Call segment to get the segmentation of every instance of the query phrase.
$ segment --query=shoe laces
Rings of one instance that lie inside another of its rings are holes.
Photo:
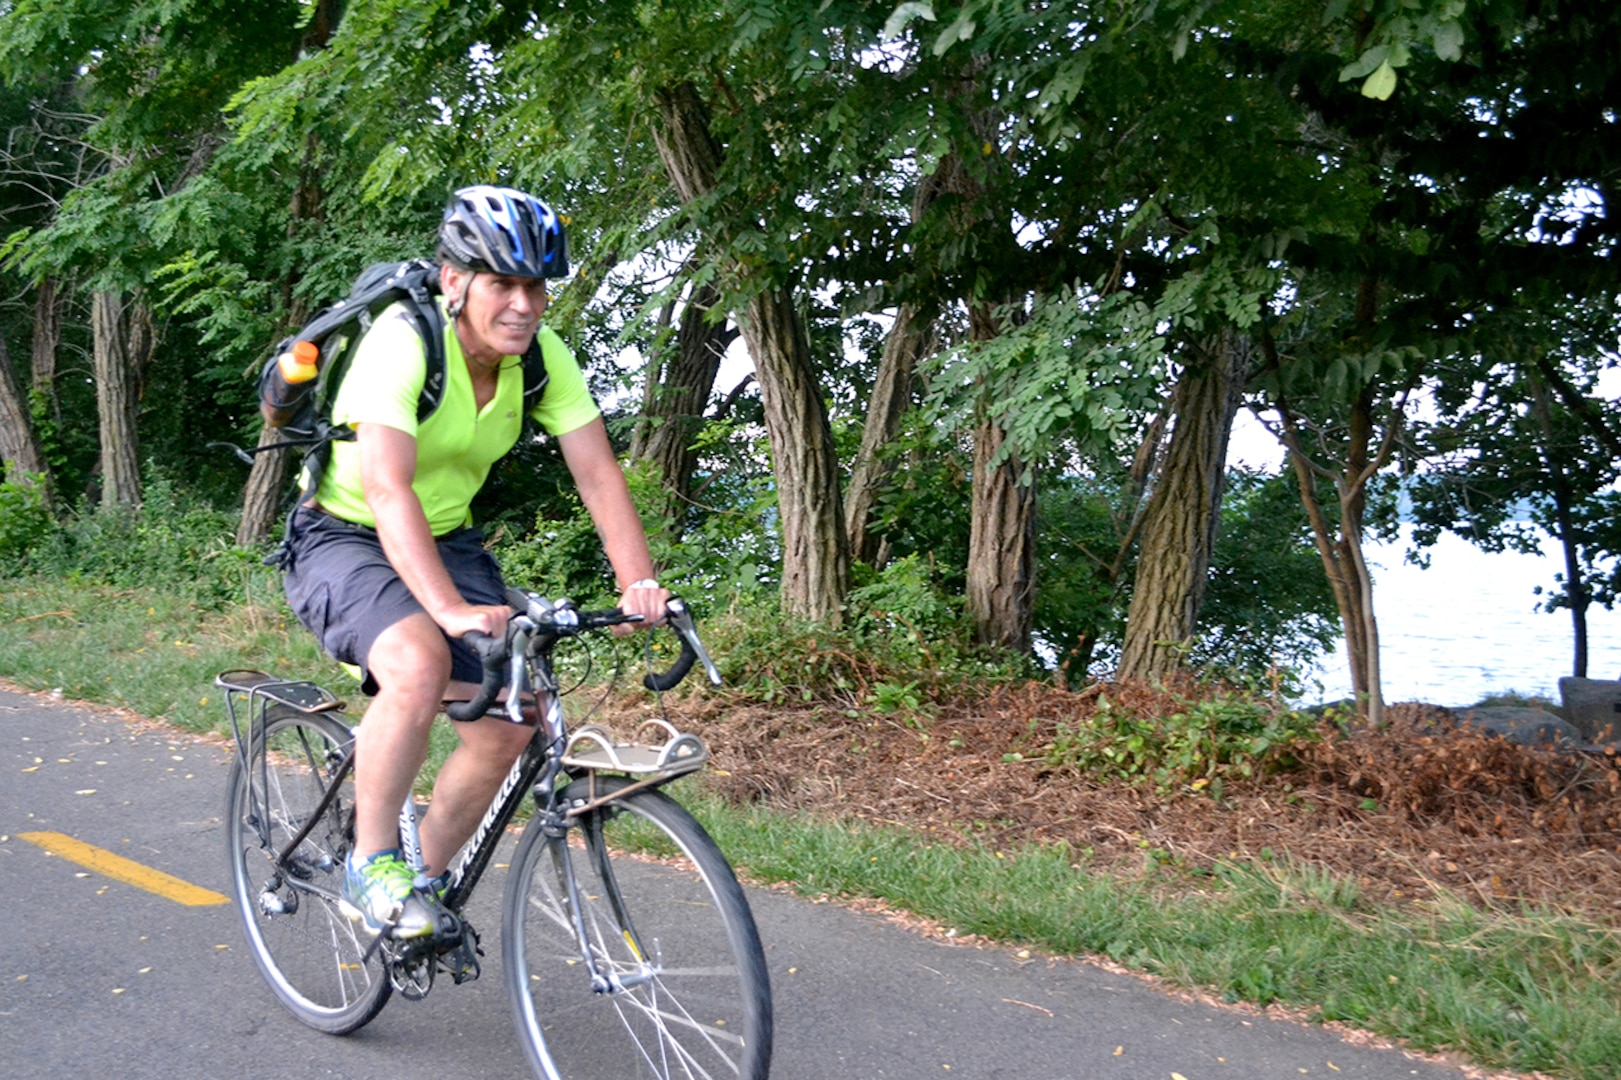
[[[410,895],[415,884],[416,873],[394,853],[386,852],[375,856],[360,865],[359,873],[368,888],[377,887],[392,900],[402,901]]]

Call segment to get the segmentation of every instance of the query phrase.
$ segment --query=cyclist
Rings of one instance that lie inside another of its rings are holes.
[[[468,509],[493,463],[514,447],[522,428],[522,354],[538,336],[550,379],[532,415],[557,441],[583,502],[593,518],[621,589],[620,607],[653,625],[662,620],[669,594],[655,582],[647,540],[601,418],[574,357],[541,319],[547,305],[547,281],[568,273],[566,235],[557,215],[540,199],[510,188],[475,186],[455,191],[440,223],[438,253],[447,373],[442,405],[418,426],[416,411],[426,367],[422,342],[402,312],[383,312],[365,335],[333,401],[332,421],[353,428],[354,441],[338,441],[313,500],[294,510],[284,588],[296,615],[335,658],[361,667],[364,691],[374,695],[356,732],[356,836],[342,893],[342,908],[371,932],[406,938],[434,933],[447,866],[468,838],[533,730],[491,716],[455,725],[461,740],[440,771],[420,831],[430,881],[417,880],[397,850],[397,815],[426,757],[429,729],[444,699],[471,697],[482,669],[460,637],[471,631],[500,635],[510,614],[498,569]]]

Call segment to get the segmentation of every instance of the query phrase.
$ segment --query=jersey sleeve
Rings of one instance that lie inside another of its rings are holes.
[[[333,402],[332,420],[335,425],[376,423],[416,436],[418,404],[426,376],[426,358],[422,342],[403,307],[396,305],[385,310],[359,342]]]
[[[531,414],[545,431],[555,437],[585,426],[600,415],[600,411],[590,392],[578,363],[572,352],[557,333],[542,325],[537,336],[541,345],[548,381],[540,401]]]

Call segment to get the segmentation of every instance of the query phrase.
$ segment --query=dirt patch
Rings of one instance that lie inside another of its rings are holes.
[[[1399,902],[1431,900],[1444,893],[1481,907],[1514,907],[1526,902],[1621,926],[1621,764],[1615,756],[1535,751],[1459,726],[1451,711],[1422,704],[1395,704],[1382,730],[1324,725],[1322,740],[1299,746],[1293,767],[1273,775],[1225,782],[1220,799],[1186,789],[1157,793],[1149,787],[1106,784],[1031,757],[1046,736],[1096,707],[1097,688],[1078,693],[1031,685],[945,702],[927,722],[824,706],[764,707],[711,700],[678,703],[674,718],[709,741],[719,771],[713,781],[731,798],[781,809],[897,825],[940,837],[997,844],[1063,841],[1109,872],[1134,875],[1152,863],[1207,867],[1223,859],[1287,858],[1354,878],[1370,898]],[[1175,702],[1146,689],[1113,687],[1109,693],[1142,714]]]

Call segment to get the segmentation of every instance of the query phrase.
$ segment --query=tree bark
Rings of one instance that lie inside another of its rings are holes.
[[[731,268],[744,290],[754,294],[737,320],[757,371],[777,490],[783,554],[781,597],[786,614],[834,624],[840,620],[849,574],[849,557],[830,422],[812,362],[808,338],[788,290],[753,279],[749,271],[741,266]],[[657,91],[654,99],[662,120],[654,136],[669,176],[681,199],[691,202],[715,189],[723,152],[710,131],[708,109],[691,83]]]
[[[56,389],[57,360],[61,339],[62,298],[57,277],[46,277],[40,283],[36,293],[31,348],[31,372],[30,393],[40,399],[53,424],[61,424],[60,401]]]
[[[894,464],[885,460],[882,453],[899,434],[900,418],[912,401],[917,363],[936,348],[932,321],[925,318],[915,305],[903,302],[898,306],[895,321],[887,336],[871,393],[860,447],[854,462],[845,505],[846,525],[852,558],[876,568],[883,564],[881,538],[870,531],[876,504],[894,472]],[[960,174],[960,158],[950,153],[941,160],[934,173],[921,179],[914,194],[910,220],[915,224],[923,218],[940,194],[954,186]]]
[[[139,391],[139,371],[126,325],[124,302],[117,292],[97,291],[92,299],[93,362],[99,422],[101,501],[103,508],[139,505],[141,496],[137,426]]]
[[[933,335],[929,324],[912,305],[902,303],[897,310],[895,322],[887,336],[871,394],[861,442],[853,467],[844,511],[852,558],[876,568],[880,566],[881,537],[870,530],[877,503],[894,472],[894,465],[882,455],[899,434],[900,418],[913,400],[917,362],[932,350]]]
[[[1556,450],[1551,406],[1545,382],[1533,371],[1529,379],[1532,391],[1532,411],[1543,437],[1541,452],[1555,506],[1555,520],[1564,557],[1568,598],[1573,630],[1573,676],[1584,679],[1587,674],[1589,646],[1586,614],[1590,605],[1590,593],[1582,567],[1579,538],[1574,520],[1572,490],[1559,454]]]
[[[1006,440],[1005,430],[991,417],[992,402],[982,400],[974,434],[970,534],[965,587],[967,611],[974,625],[977,642],[1027,654],[1032,644],[1034,593],[1036,492],[1032,481],[1024,476],[1025,466],[1017,454],[1009,454],[999,465],[994,463]],[[985,341],[1001,332],[989,305],[977,304],[970,308],[970,336],[976,341]]]
[[[0,467],[0,479],[18,483],[46,472],[45,460],[32,421],[24,388],[17,375],[4,337],[0,334]]]
[[[1005,441],[1005,431],[991,419],[982,419],[975,429],[970,537],[966,581],[966,604],[979,642],[1027,654],[1031,647],[1034,589],[1035,491],[1033,485],[1022,481],[1020,460],[1013,454],[999,465],[991,464]]]
[[[1163,682],[1181,667],[1186,644],[1191,640],[1203,595],[1219,523],[1228,441],[1249,371],[1250,343],[1231,328],[1207,342],[1195,344],[1173,394],[1174,425],[1162,468],[1145,512],[1140,553],[1117,678]]]
[[[1360,711],[1373,724],[1382,724],[1384,712],[1380,675],[1378,630],[1373,608],[1372,583],[1361,546],[1367,482],[1389,453],[1386,448],[1370,459],[1372,429],[1372,389],[1364,390],[1353,406],[1346,469],[1331,474],[1312,463],[1306,454],[1294,416],[1282,402],[1278,406],[1287,452],[1326,575],[1334,593],[1345,637],[1345,646],[1352,687]],[[1324,511],[1316,488],[1319,476],[1333,479],[1340,515],[1337,534]],[[1391,421],[1392,431],[1400,422],[1400,410]]]
[[[707,315],[719,302],[719,291],[708,285],[695,289],[682,310],[672,354],[663,362],[655,361],[649,368],[643,413],[636,426],[630,449],[631,459],[650,462],[657,471],[666,495],[663,515],[677,540],[683,531],[684,514],[692,499],[692,481],[697,462],[695,442],[723,355],[738,332],[722,323],[711,323]]]

